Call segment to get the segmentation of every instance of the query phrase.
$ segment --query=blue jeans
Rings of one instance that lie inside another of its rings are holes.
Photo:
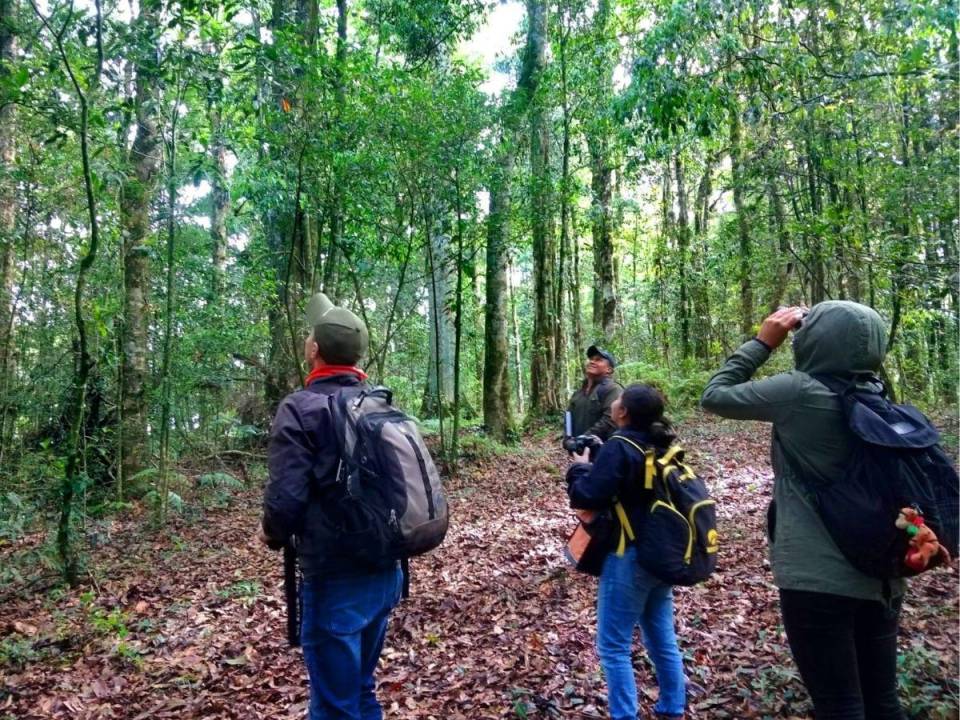
[[[629,545],[622,557],[611,552],[605,560],[599,582],[597,609],[598,628],[597,647],[608,688],[608,701],[611,720],[636,720],[638,709],[637,690],[631,658],[634,628],[638,623],[641,627],[644,645],[654,665],[659,687],[659,697],[655,709],[658,713],[681,716],[685,708],[685,677],[674,628],[672,587],[663,583],[641,568],[637,560],[635,547]]]
[[[304,659],[308,671],[310,690],[309,720],[382,720],[382,711],[375,694],[374,672],[383,646],[389,614],[399,600],[402,586],[402,572],[398,567],[372,574],[341,578],[317,578],[305,579],[302,586],[303,607],[301,637]]]

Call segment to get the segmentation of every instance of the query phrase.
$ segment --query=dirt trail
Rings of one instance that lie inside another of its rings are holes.
[[[207,512],[203,518],[175,523],[160,535],[144,534],[138,517],[115,522],[94,552],[95,582],[77,590],[9,602],[0,609],[0,720],[49,718],[145,720],[149,718],[303,718],[307,691],[299,654],[286,647],[279,557],[252,542],[259,511],[259,496],[254,491],[238,496],[231,508]],[[412,597],[396,611],[378,675],[387,718],[453,720],[538,717],[605,717],[604,689],[593,646],[595,580],[569,572],[560,550],[572,523],[559,473],[567,461],[551,440],[527,441],[514,455],[467,458],[462,476],[450,484],[453,524],[442,550],[413,564]],[[807,718],[810,709],[787,652],[766,560],[762,518],[770,489],[766,428],[695,418],[681,427],[682,440],[719,499],[722,544],[721,569],[705,585],[676,591],[677,617],[688,676],[705,691],[691,700],[691,718]],[[957,718],[957,573],[954,569],[914,581],[905,611],[902,641],[905,697],[918,718]],[[646,712],[656,696],[654,677],[641,650],[635,662]],[[937,706],[954,709],[937,715]]]

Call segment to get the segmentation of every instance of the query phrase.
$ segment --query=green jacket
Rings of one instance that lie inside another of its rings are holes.
[[[590,389],[590,393],[586,392],[586,383],[571,397],[568,408],[572,416],[574,435],[593,434],[605,441],[617,429],[611,417],[611,405],[622,391],[622,387],[611,378],[605,378]]]
[[[774,476],[774,508],[770,552],[775,584],[783,589],[830,593],[848,597],[884,601],[883,581],[862,574],[847,562],[827,532],[815,508],[806,478],[839,479],[852,450],[852,436],[846,424],[838,397],[809,375],[814,373],[844,376],[878,371],[886,351],[886,329],[880,316],[868,307],[845,301],[828,301],[815,306],[792,337],[796,369],[757,381],[749,380],[770,355],[769,349],[757,340],[749,340],[734,353],[708,383],[701,400],[703,409],[727,418],[772,422],[774,430],[771,453]],[[891,595],[903,594],[904,582],[891,582]]]

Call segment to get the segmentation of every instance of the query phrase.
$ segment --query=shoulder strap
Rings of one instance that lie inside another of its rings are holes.
[[[873,373],[868,373],[856,375],[851,378],[844,378],[833,375],[820,373],[810,373],[809,376],[815,379],[836,394],[843,397],[858,390],[886,397],[887,391],[883,381]],[[859,386],[866,382],[876,386],[876,392],[864,390]]]
[[[645,457],[644,469],[644,488],[652,491],[656,472],[655,464],[656,456],[655,450],[651,449],[645,449],[637,443],[625,437],[618,435],[614,435],[610,439],[616,439],[631,445]]]
[[[612,379],[608,379],[602,383],[597,388],[597,396],[601,403],[605,401],[606,398],[613,389],[615,385],[623,388],[618,382]]]

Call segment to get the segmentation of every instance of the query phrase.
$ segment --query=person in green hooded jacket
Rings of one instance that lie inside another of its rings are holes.
[[[838,396],[810,375],[817,374],[849,378],[878,372],[886,352],[887,330],[881,317],[871,308],[849,301],[826,301],[808,310],[798,307],[782,308],[765,319],[757,336],[743,344],[710,379],[700,401],[705,410],[727,418],[770,422],[773,426],[771,456],[774,473],[773,501],[768,512],[768,536],[774,581],[779,590],[782,616],[791,651],[814,704],[817,720],[905,720],[896,689],[896,645],[900,609],[905,588],[903,580],[885,582],[860,573],[844,558],[818,515],[809,488],[815,480],[840,478],[853,450],[853,437],[847,426]],[[752,381],[752,377],[792,331],[795,370]]]

